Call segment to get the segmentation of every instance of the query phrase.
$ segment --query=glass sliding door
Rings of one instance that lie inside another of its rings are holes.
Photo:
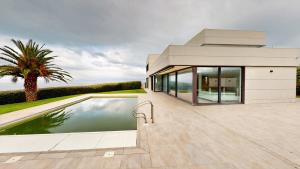
[[[221,67],[221,73],[220,77],[221,81],[221,103],[237,103],[241,102],[241,68],[239,67]]]
[[[176,90],[176,74],[174,73],[170,73],[169,76],[169,87],[168,85],[169,89],[169,94],[173,95],[174,96],[175,96]]]
[[[231,103],[240,103],[244,100],[242,99],[243,93],[242,87],[244,76],[243,78],[244,71],[243,67],[208,66],[188,68],[167,74],[154,76],[153,80],[155,91],[162,91],[174,96],[192,103],[207,104],[224,103],[222,104]]]
[[[192,91],[192,87],[193,77],[192,70],[191,68],[183,70],[179,71],[178,70],[177,77],[177,97],[187,101],[192,102],[193,95]]]
[[[168,92],[168,75],[163,75],[163,92]]]
[[[197,85],[198,91],[197,95],[198,97],[198,103],[218,103],[218,91],[219,91],[218,87],[219,81],[218,83],[218,78],[219,74],[218,67],[197,67],[197,71],[198,87]]]
[[[158,75],[156,76],[155,77],[155,91],[161,91],[162,89],[162,76]]]

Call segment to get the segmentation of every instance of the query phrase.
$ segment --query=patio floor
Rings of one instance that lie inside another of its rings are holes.
[[[267,104],[235,105],[191,106],[191,105],[161,93],[151,93],[141,95],[141,99],[149,99],[154,102],[155,124],[146,126],[140,125],[140,129],[138,133],[138,148],[100,149],[81,151],[68,151],[45,153],[0,154],[0,168],[20,168],[24,169],[41,168],[68,168],[72,169],[77,168],[126,169],[136,169],[140,168],[155,169],[167,169],[171,168],[184,169],[291,169],[300,168],[300,102],[294,103]],[[106,151],[115,151],[114,157],[107,158],[103,156]],[[144,107],[142,111],[148,111],[148,107]]]

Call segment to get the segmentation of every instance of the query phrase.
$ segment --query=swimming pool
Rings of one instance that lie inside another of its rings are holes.
[[[63,133],[84,132],[112,131],[129,130],[137,130],[137,123],[136,119],[132,116],[131,112],[133,107],[137,104],[137,98],[92,98],[81,102],[40,116],[32,120],[25,122],[4,130],[0,131],[0,135],[10,135],[33,134]]]

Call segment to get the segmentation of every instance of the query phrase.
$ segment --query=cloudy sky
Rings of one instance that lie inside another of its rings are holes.
[[[76,85],[133,80],[143,80],[145,76],[145,61],[148,53],[161,53],[168,44],[182,44],[204,28],[214,28],[239,29],[265,31],[268,36],[268,45],[275,47],[300,47],[300,0],[294,0],[47,0],[1,0],[0,9],[0,46],[11,45],[10,38],[25,40],[32,39],[42,44],[46,44],[46,47],[54,51],[54,54],[59,56],[56,61],[58,65],[71,73],[73,80],[67,85]],[[11,83],[10,77],[0,78],[0,90],[21,89],[23,81],[21,80],[16,84]],[[53,83],[45,84],[43,80],[39,81],[39,87],[65,85],[61,83]]]

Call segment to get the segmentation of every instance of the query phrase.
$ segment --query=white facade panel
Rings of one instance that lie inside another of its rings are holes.
[[[254,103],[263,103],[290,102],[294,102],[296,97],[296,67],[245,67],[245,104]]]

